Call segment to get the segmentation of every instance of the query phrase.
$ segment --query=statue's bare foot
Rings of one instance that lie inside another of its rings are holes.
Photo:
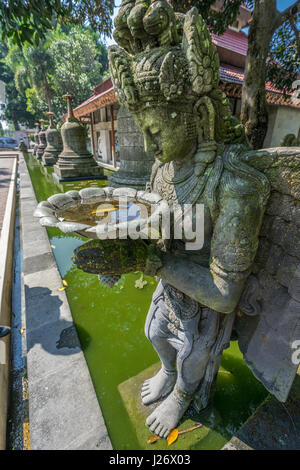
[[[177,371],[167,371],[162,367],[158,373],[153,377],[145,381],[142,387],[141,393],[142,401],[144,405],[148,405],[152,403],[165,396],[171,392],[176,382],[177,375]]]
[[[157,435],[162,438],[167,438],[169,434],[172,429],[176,428],[180,420],[187,409],[192,399],[193,395],[187,394],[179,390],[176,386],[172,393],[153,411],[151,415],[147,418],[146,423],[150,430]]]

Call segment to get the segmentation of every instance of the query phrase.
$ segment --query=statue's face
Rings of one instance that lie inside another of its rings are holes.
[[[143,132],[144,140],[144,145],[146,153],[154,156],[164,163],[174,160],[179,161],[183,159],[195,149],[196,151],[197,139],[195,120],[192,114],[177,111],[164,107],[150,108],[134,115],[135,120]]]

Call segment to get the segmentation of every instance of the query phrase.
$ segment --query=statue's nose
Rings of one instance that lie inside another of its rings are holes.
[[[151,140],[149,136],[145,136],[144,139],[144,144],[145,152],[148,153],[153,153],[157,151],[158,149],[157,145]]]

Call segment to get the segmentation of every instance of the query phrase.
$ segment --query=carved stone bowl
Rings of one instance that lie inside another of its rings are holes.
[[[152,220],[157,219],[163,210],[167,210],[167,202],[161,198],[159,194],[152,192],[138,191],[132,188],[117,188],[108,187],[104,188],[86,188],[79,191],[72,190],[65,193],[60,193],[50,196],[47,200],[39,203],[33,215],[39,218],[42,226],[53,227],[59,228],[63,233],[76,233],[87,238],[96,239],[102,239],[106,237],[108,233],[116,230],[120,233],[125,230],[129,231],[133,227],[142,233],[146,226],[149,227]],[[117,201],[128,201],[128,206],[134,209],[138,208],[136,216],[130,216],[123,221],[112,216],[109,222],[109,210],[111,214],[119,210]],[[107,204],[113,207],[106,212]]]

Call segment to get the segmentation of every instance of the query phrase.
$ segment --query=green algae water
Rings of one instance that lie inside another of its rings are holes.
[[[131,423],[118,391],[118,385],[142,371],[158,361],[158,357],[144,334],[144,325],[151,298],[157,284],[154,278],[143,276],[148,283],[141,289],[135,287],[135,281],[141,277],[141,273],[124,275],[112,289],[101,283],[96,275],[86,273],[76,268],[71,259],[74,249],[88,240],[73,234],[67,235],[54,228],[47,228],[48,235],[61,276],[68,284],[66,291],[70,307],[80,340],[113,447],[118,450],[134,450],[144,448],[154,450],[167,449],[167,441],[161,440],[152,445],[146,443],[142,446]],[[244,363],[236,341],[231,343],[230,348],[225,351],[218,376],[213,406],[213,417],[208,428],[202,428],[199,433],[199,440],[193,449],[220,449],[242,425],[267,396],[267,392],[254,376]],[[25,157],[38,202],[56,193],[88,187],[104,187],[108,182],[100,180],[66,183],[59,183],[52,177],[53,169],[49,167],[44,167],[29,153]],[[184,441],[179,439],[171,448],[185,450]]]

